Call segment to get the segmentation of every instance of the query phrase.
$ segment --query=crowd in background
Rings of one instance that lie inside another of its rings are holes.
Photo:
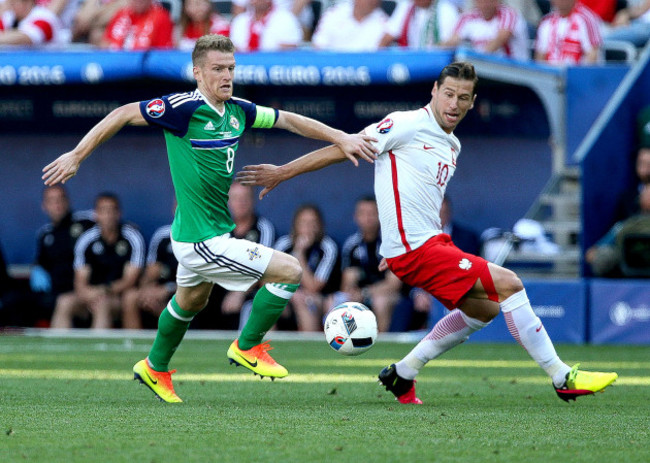
[[[142,50],[154,48],[175,48],[190,50],[199,36],[209,33],[229,35],[239,52],[271,51],[309,48],[346,52],[368,52],[387,47],[406,47],[414,49],[467,46],[480,52],[494,54],[517,60],[535,60],[559,65],[604,62],[603,41],[625,41],[637,47],[643,47],[650,37],[650,0],[161,0],[5,0],[0,0],[0,46],[15,45],[25,46],[82,44],[103,49],[122,50]]]
[[[146,245],[137,225],[123,220],[119,197],[106,191],[96,196],[93,210],[73,212],[66,189],[58,185],[43,190],[42,209],[50,220],[37,231],[35,262],[30,271],[28,288],[23,288],[7,274],[4,261],[0,262],[0,326],[46,327],[59,328],[87,327],[98,329],[117,328],[138,329],[155,327],[157,318],[176,289],[176,260],[171,249],[170,224],[161,224]],[[352,220],[358,230],[340,245],[327,234],[325,222],[318,205],[304,203],[295,211],[289,233],[276,238],[276,227],[256,211],[254,189],[233,182],[229,196],[229,206],[235,225],[232,236],[261,244],[293,255],[304,269],[301,285],[277,324],[277,330],[319,331],[329,309],[343,302],[354,301],[366,304],[376,314],[380,331],[405,331],[426,328],[433,301],[426,292],[405,286],[389,271],[379,271],[381,236],[376,202],[373,196],[358,198]],[[256,287],[244,292],[226,291],[215,285],[209,306],[193,324],[194,328],[238,330],[247,321]],[[474,231],[453,221],[450,199],[446,198],[441,213],[443,231],[453,236],[458,246],[472,253],[480,253],[479,237]]]

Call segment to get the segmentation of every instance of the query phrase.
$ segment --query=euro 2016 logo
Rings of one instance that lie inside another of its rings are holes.
[[[391,118],[386,118],[376,126],[376,131],[381,134],[385,134],[389,132],[393,126],[393,122]]]
[[[149,116],[153,118],[159,118],[164,114],[165,110],[165,105],[163,99],[155,99],[146,104],[146,111]]]

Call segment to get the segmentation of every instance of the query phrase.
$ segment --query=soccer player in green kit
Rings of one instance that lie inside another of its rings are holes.
[[[88,132],[73,150],[63,154],[43,169],[43,179],[46,185],[64,183],[75,175],[80,165],[99,145],[112,137],[125,125],[154,125],[164,130],[172,179],[178,203],[171,231],[173,251],[179,263],[177,274],[177,291],[160,315],[157,334],[148,356],[134,365],[134,377],[146,385],[164,402],[183,402],[174,390],[168,365],[194,316],[204,308],[214,283],[228,290],[246,290],[258,281],[264,284],[255,297],[250,318],[227,352],[230,362],[243,366],[262,376],[282,378],[289,373],[268,354],[269,344],[262,341],[265,334],[275,323],[301,281],[301,267],[294,257],[255,243],[229,237],[234,225],[227,206],[229,188],[232,181],[235,155],[242,132],[249,128],[281,128],[303,136],[336,144],[355,165],[358,157],[373,162],[376,152],[371,142],[376,140],[364,134],[348,134],[306,117],[257,105],[232,96],[235,64],[234,47],[229,38],[218,35],[205,35],[198,40],[192,53],[193,71],[197,84],[196,91],[173,94],[147,101],[129,103],[113,111]]]

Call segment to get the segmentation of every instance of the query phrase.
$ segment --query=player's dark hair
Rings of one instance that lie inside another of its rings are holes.
[[[203,60],[209,51],[217,51],[225,53],[234,53],[235,49],[234,45],[228,37],[217,34],[209,34],[201,37],[197,40],[192,53],[192,62],[194,66],[201,66]]]
[[[469,80],[473,82],[473,96],[476,92],[476,88],[478,81],[478,77],[472,64],[465,62],[455,62],[446,66],[441,72],[437,80],[438,89],[442,86],[446,78],[449,77],[462,80]]]
[[[293,217],[292,224],[291,234],[292,242],[296,237],[296,230],[297,220],[300,215],[305,211],[309,211],[313,212],[316,216],[319,223],[320,230],[316,237],[316,241],[319,242],[323,239],[324,235],[324,222],[322,214],[318,206],[314,204],[310,203],[306,203],[299,206],[296,210]]]
[[[113,201],[116,205],[118,209],[121,209],[121,206],[120,201],[118,197],[115,193],[109,192],[101,192],[96,196],[94,204],[95,208],[96,208],[100,200],[108,200]]]

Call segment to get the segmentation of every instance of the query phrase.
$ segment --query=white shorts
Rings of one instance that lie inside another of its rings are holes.
[[[185,287],[193,287],[205,282],[215,283],[227,290],[236,291],[245,291],[261,279],[269,264],[273,253],[273,249],[260,244],[246,240],[233,238],[228,233],[199,243],[178,242],[172,239],[172,246],[173,252],[178,262],[176,281],[178,286]]]

